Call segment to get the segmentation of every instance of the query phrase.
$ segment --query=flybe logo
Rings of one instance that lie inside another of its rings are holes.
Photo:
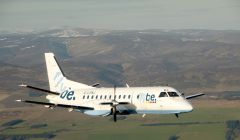
[[[156,103],[156,101],[155,94],[151,94],[147,93],[146,96],[146,102],[149,103]]]
[[[68,100],[75,100],[75,97],[73,89],[72,91],[71,88],[68,89],[70,90],[66,90],[60,94],[60,98]]]
[[[54,78],[53,76],[54,83],[54,87],[59,91],[64,91],[64,93],[67,88],[65,84],[64,85],[65,79],[65,78],[62,74],[61,72],[56,72]]]

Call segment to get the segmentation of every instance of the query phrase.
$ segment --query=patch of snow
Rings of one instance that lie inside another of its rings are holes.
[[[105,53],[105,50],[103,50],[98,52],[94,55],[97,55]]]
[[[181,38],[182,43],[183,42],[190,41],[197,41],[195,42],[203,41],[203,39],[201,38],[192,39],[190,38]]]
[[[1,47],[2,48],[11,48],[18,47],[18,45],[9,45]]]
[[[32,46],[21,48],[21,50],[24,50],[36,47],[37,46],[32,45]]]
[[[137,38],[132,41],[134,42],[140,42],[141,40],[139,37],[135,37]]]
[[[94,32],[92,36],[96,36],[109,34],[110,32],[102,30],[94,30]]]
[[[1,38],[0,41],[3,41],[7,39],[6,36],[5,38]]]
[[[52,36],[57,37],[65,38],[74,37],[86,37],[91,35],[87,34],[81,34],[80,32],[72,30],[65,30],[55,33],[53,33]]]
[[[161,32],[157,32],[145,31],[141,31],[137,33],[141,34],[154,35],[159,35],[160,33]]]

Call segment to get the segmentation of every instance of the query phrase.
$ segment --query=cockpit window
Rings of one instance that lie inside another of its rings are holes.
[[[172,97],[178,97],[179,95],[175,92],[168,92],[169,96]]]
[[[161,92],[159,96],[160,97],[168,97],[167,93],[165,92]]]

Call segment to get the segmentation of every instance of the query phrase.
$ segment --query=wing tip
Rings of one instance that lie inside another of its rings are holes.
[[[22,102],[24,100],[21,99],[19,99],[14,101],[18,102]]]
[[[204,93],[200,93],[196,94],[185,97],[185,99],[190,99],[198,97],[205,95]]]
[[[28,86],[24,84],[20,84],[22,85],[19,85],[19,87],[26,87]]]

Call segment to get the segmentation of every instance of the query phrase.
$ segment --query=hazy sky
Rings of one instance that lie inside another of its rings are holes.
[[[226,30],[224,29],[240,30],[240,0],[0,0],[0,30],[16,30],[35,29],[46,30],[51,28],[68,27],[94,28],[113,29],[187,29],[217,29]]]

